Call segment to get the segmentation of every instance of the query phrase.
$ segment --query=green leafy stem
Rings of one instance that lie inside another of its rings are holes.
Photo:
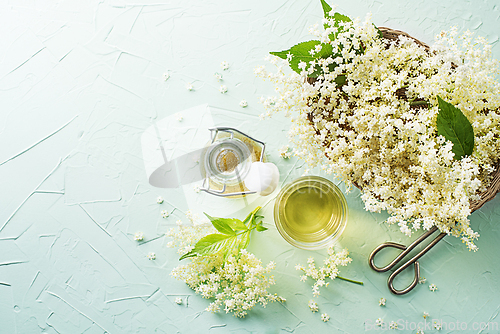
[[[275,52],[270,52],[270,54],[289,60],[289,65],[291,69],[300,74],[303,68],[299,67],[301,63],[310,64],[315,64],[312,73],[309,74],[309,77],[316,78],[323,73],[321,66],[316,62],[321,59],[341,57],[342,44],[339,46],[339,50],[334,50],[331,44],[321,42],[317,40],[312,40],[296,44],[287,50]],[[337,31],[329,34],[329,38],[332,42],[337,38],[338,34],[344,31],[343,24],[353,21],[349,17],[339,13],[332,13],[332,7],[327,4],[325,0],[321,0],[325,20],[328,19],[330,23],[324,23],[324,29],[330,28],[332,22]],[[338,86],[342,86],[345,82],[345,75],[339,75],[335,80]],[[328,66],[330,72],[334,71],[337,64],[333,63]],[[359,50],[355,50],[356,53],[361,54],[365,52],[361,44]],[[319,52],[310,53],[310,51],[315,49],[317,46],[321,46]],[[382,38],[382,32],[377,28],[379,37]]]
[[[212,217],[205,213],[214,227],[219,233],[210,234],[200,239],[191,251],[181,256],[179,260],[181,260],[192,257],[214,255],[220,253],[224,258],[232,254],[238,254],[240,250],[246,248],[250,240],[250,232],[255,229],[259,232],[267,230],[262,221],[263,216],[257,215],[257,213],[261,208],[260,206],[255,209],[242,221],[235,218],[220,218]]]

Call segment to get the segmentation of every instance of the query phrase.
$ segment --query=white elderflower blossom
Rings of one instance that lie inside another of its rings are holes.
[[[378,318],[377,320],[376,318],[375,324],[380,327],[384,324],[382,323],[384,323],[382,318]]]
[[[214,77],[218,80],[216,81],[220,81],[222,80],[222,76],[221,74],[216,72],[214,75]]]
[[[291,153],[288,145],[284,145],[279,149],[279,153],[282,158],[284,159],[288,159],[290,158],[292,153]]]
[[[220,93],[224,94],[225,93],[228,91],[227,86],[223,85],[221,85],[219,89]]]
[[[239,107],[246,108],[248,106],[248,102],[247,101],[243,99],[244,100],[241,100],[239,104],[241,106]]]
[[[229,67],[229,63],[227,61],[223,61],[222,60],[221,65],[222,70],[227,70]]]
[[[166,81],[170,78],[170,74],[167,72],[166,71],[163,75],[164,82],[165,81]]]
[[[431,291],[433,292],[437,290],[437,286],[434,284],[433,284],[429,285],[430,292]]]
[[[180,122],[183,120],[183,117],[181,113],[176,113],[175,116],[176,116],[176,120]]]
[[[143,232],[136,232],[134,235],[134,240],[138,241],[142,241],[144,240],[144,236]]]
[[[175,303],[179,305],[181,305],[183,301],[181,297],[176,297],[175,299]]]
[[[333,46],[333,56],[310,63],[299,62],[300,74],[284,71],[291,59],[270,58],[276,67],[276,73],[269,72],[262,66],[253,71],[259,76],[274,83],[277,96],[260,99],[266,110],[263,119],[279,111],[291,119],[290,141],[294,146],[294,154],[305,161],[309,168],[319,166],[328,173],[335,173],[342,177],[348,187],[360,186],[366,210],[373,212],[387,211],[390,216],[387,223],[398,225],[403,234],[410,235],[415,231],[437,226],[441,231],[460,238],[470,250],[478,250],[473,241],[480,236],[469,227],[470,202],[478,199],[478,193],[488,186],[500,152],[500,85],[495,79],[499,63],[491,59],[491,46],[482,38],[473,39],[470,32],[458,39],[456,29],[440,34],[429,52],[409,38],[401,36],[396,42],[380,39],[368,16],[365,22],[357,20],[347,23],[339,32],[331,20],[324,19],[331,26],[322,33],[317,24],[309,30],[316,38]],[[473,154],[458,160],[454,159],[453,144],[437,134],[436,121],[438,110],[437,95],[461,110],[469,120],[474,130],[475,144]],[[320,80],[310,78],[316,66],[321,66],[322,72]],[[345,83],[339,87],[336,81],[340,74],[345,77]],[[333,41],[329,39],[334,29],[338,37]],[[320,48],[311,50],[315,54]]]
[[[423,330],[419,327],[417,330],[416,334],[425,334]]]
[[[418,283],[420,284],[424,284],[426,282],[426,278],[424,277],[419,277],[419,279]]]
[[[302,281],[306,281],[308,277],[311,277],[315,282],[312,287],[313,295],[315,297],[320,295],[319,288],[323,286],[328,286],[329,282],[324,281],[328,278],[332,280],[338,276],[339,271],[338,266],[345,266],[353,260],[348,257],[349,252],[345,249],[337,253],[334,252],[333,245],[328,248],[328,257],[324,261],[324,265],[318,268],[317,268],[313,257],[309,257],[307,261],[308,265],[307,268],[299,264],[295,266],[295,269],[304,272],[300,279]]]
[[[313,313],[318,312],[319,309],[317,303],[315,301],[311,300],[308,302],[308,306],[309,308]]]
[[[385,306],[386,302],[386,299],[384,298],[380,298],[379,302],[379,306]]]
[[[162,218],[166,218],[169,217],[170,213],[166,210],[162,210],[161,213]]]
[[[327,313],[323,313],[322,315],[321,313],[321,320],[325,322],[328,322],[330,319],[329,315]]]
[[[398,324],[396,322],[392,321],[391,321],[389,325],[389,329],[398,329]]]
[[[427,312],[423,312],[423,318],[426,319],[429,315],[429,313]]]
[[[184,263],[173,269],[171,275],[176,278],[183,281],[198,294],[205,298],[213,300],[205,310],[217,313],[223,310],[227,313],[232,313],[238,317],[245,317],[250,309],[259,304],[264,307],[270,302],[285,302],[285,299],[275,294],[270,294],[267,290],[270,286],[275,284],[274,276],[270,275],[276,264],[271,261],[266,267],[262,266],[262,262],[254,255],[243,249],[237,254],[231,254],[224,258],[220,253],[204,256],[197,256],[186,259]],[[218,232],[210,223],[197,222],[198,216],[188,211],[186,214],[192,223],[192,225],[179,224],[177,229],[173,228],[166,234],[173,239],[168,247],[178,247],[178,254],[183,255],[192,250],[197,241],[209,234]]]
[[[258,304],[264,307],[270,302],[276,301],[285,302],[279,296],[268,293],[267,289],[275,283],[273,276],[268,276],[271,270],[262,266],[261,261],[252,254],[243,249],[238,256],[230,255],[225,260],[220,256],[215,255],[194,257],[188,259],[189,263],[177,267],[172,270],[172,276],[183,281],[204,298],[215,298],[207,308],[207,311],[218,312],[222,309],[227,313],[233,312],[237,317],[245,317],[248,311]]]
[[[153,252],[149,252],[147,255],[148,259],[151,260],[155,260],[156,258],[156,254]]]
[[[185,87],[186,87],[186,89],[190,91],[194,89],[193,85],[191,84],[193,83],[188,82]]]
[[[163,197],[162,196],[158,196],[157,198],[157,202],[158,204],[162,204],[164,201]]]
[[[439,322],[435,321],[434,322],[434,326],[433,324],[434,329],[439,330],[443,329],[442,328],[442,326]]]

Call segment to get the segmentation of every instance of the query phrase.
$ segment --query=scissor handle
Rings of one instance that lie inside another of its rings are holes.
[[[418,245],[436,231],[439,229],[435,226],[434,226],[422,235],[411,244],[407,246],[391,242],[383,243],[373,250],[369,257],[369,264],[372,269],[378,272],[384,272],[390,270],[396,265]],[[418,284],[420,271],[418,259],[422,256],[448,234],[444,233],[441,233],[426,246],[423,250],[406,262],[404,264],[391,274],[388,280],[388,286],[390,291],[395,294],[400,295],[407,293],[413,289]],[[379,251],[388,247],[394,247],[403,250],[393,261],[384,267],[377,267],[374,263],[374,257]],[[402,290],[396,290],[393,285],[393,281],[397,275],[412,264],[414,264],[415,272],[415,276],[413,281],[409,286]]]
[[[406,252],[404,252],[407,248],[405,245],[398,244],[393,242],[387,242],[381,244],[373,250],[369,257],[369,264],[372,269],[378,272],[384,272],[389,270],[393,268],[401,259],[405,254],[406,256]],[[397,248],[402,250],[404,251],[390,263],[387,265],[383,267],[377,267],[374,263],[374,258],[377,253],[383,249],[389,247]]]
[[[420,276],[420,272],[419,263],[418,261],[413,262],[414,264],[414,273],[415,271],[414,279],[410,285],[405,288],[401,290],[399,290],[395,289],[393,285],[393,281],[398,274],[400,273],[410,265],[411,265],[411,261],[409,261],[395,271],[389,276],[388,283],[388,287],[391,292],[397,295],[402,295],[407,293],[413,289],[418,284]]]

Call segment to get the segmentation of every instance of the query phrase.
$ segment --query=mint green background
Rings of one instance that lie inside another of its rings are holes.
[[[178,263],[175,251],[166,247],[164,233],[188,208],[180,190],[156,189],[147,184],[139,139],[145,129],[158,120],[188,108],[205,103],[233,111],[218,116],[217,122],[224,124],[246,119],[242,130],[268,143],[268,160],[277,163],[285,183],[302,174],[301,161],[279,159],[278,148],[287,143],[288,120],[279,117],[259,123],[257,116],[263,112],[259,96],[273,94],[272,86],[253,76],[253,67],[263,64],[268,51],[281,50],[308,38],[307,28],[321,19],[320,1],[219,1],[105,0],[101,1],[7,0],[0,2],[0,308],[0,333],[364,333],[379,316],[386,321],[421,322],[424,310],[431,318],[470,327],[460,333],[480,333],[471,328],[481,322],[500,323],[500,244],[500,198],[496,198],[471,216],[472,227],[481,234],[478,253],[469,253],[458,239],[447,237],[420,261],[427,282],[405,296],[392,296],[386,286],[387,274],[377,274],[367,266],[367,256],[381,241],[411,242],[396,229],[383,223],[387,215],[365,213],[358,190],[348,194],[349,222],[338,247],[348,247],[354,262],[341,270],[342,275],[366,282],[364,287],[336,280],[315,299],[332,320],[325,324],[306,307],[312,297],[310,284],[300,282],[294,267],[312,255],[318,260],[324,258],[326,251],[307,252],[288,246],[273,226],[272,199],[264,210],[268,232],[254,236],[249,248],[265,262],[277,261],[275,292],[286,297],[288,302],[255,309],[243,320],[224,314],[205,313],[208,302],[168,275]],[[471,30],[492,42],[495,59],[500,57],[498,38],[500,4],[496,1],[402,1],[392,0],[370,1],[339,1],[339,11],[356,18],[372,11],[374,24],[400,29],[430,44],[435,34],[454,25]],[[220,95],[214,73],[221,72],[229,92]],[[161,219],[160,210],[178,209],[169,219]],[[144,231],[145,243],[133,241],[134,232]],[[230,68],[222,73],[219,62],[228,60]],[[157,253],[155,262],[145,258],[150,251]],[[181,307],[173,302],[178,295],[185,299]],[[159,194],[167,200],[161,206],[155,203]],[[238,104],[244,98],[250,106],[243,110]],[[380,297],[388,299],[385,307],[377,306]],[[168,70],[172,78],[165,82],[161,76]],[[185,90],[186,82],[193,82],[194,91]],[[428,290],[430,282],[438,286],[436,293]],[[481,333],[498,333],[498,330],[485,330]]]

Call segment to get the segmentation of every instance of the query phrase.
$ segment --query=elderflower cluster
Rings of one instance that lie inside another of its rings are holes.
[[[333,245],[328,248],[328,257],[324,261],[324,265],[318,268],[316,266],[314,258],[310,257],[307,259],[308,264],[307,268],[299,264],[295,266],[295,270],[300,270],[304,273],[301,277],[301,281],[305,281],[309,277],[316,281],[312,286],[313,296],[320,296],[319,288],[323,286],[327,287],[330,283],[325,281],[328,277],[332,280],[336,278],[339,272],[338,266],[346,266],[353,260],[348,255],[347,248],[337,253],[334,252]]]
[[[176,228],[171,228],[165,235],[173,239],[167,243],[167,247],[174,248],[172,247],[177,247],[177,254],[183,255],[191,251],[198,240],[207,235],[212,233],[216,233],[218,231],[209,223],[204,223],[188,225],[183,224],[179,221]]]
[[[322,32],[315,28],[309,31],[321,41],[333,47],[332,57],[299,64],[301,74],[285,71],[291,59],[267,58],[278,70],[269,73],[263,65],[254,70],[257,75],[274,83],[278,96],[260,99],[267,111],[264,117],[280,111],[291,118],[290,141],[294,146],[294,154],[305,161],[311,167],[319,166],[328,173],[336,173],[342,177],[349,189],[353,185],[362,189],[365,208],[373,213],[385,210],[391,215],[387,223],[399,225],[401,231],[409,237],[416,230],[437,226],[441,231],[461,238],[470,250],[477,250],[474,240],[480,235],[469,227],[469,202],[480,199],[478,193],[486,189],[499,158],[500,146],[500,85],[495,79],[498,69],[498,62],[491,59],[491,47],[484,38],[473,38],[469,31],[458,37],[456,28],[438,35],[429,52],[412,39],[402,36],[396,42],[380,38],[368,15],[365,21],[342,22],[336,26],[329,18],[323,21],[331,26]],[[438,111],[437,96],[459,108],[471,123],[474,131],[475,142],[473,154],[456,161],[452,152],[453,144],[437,134],[436,121]],[[322,73],[316,78],[310,78],[319,65]],[[335,78],[345,75],[345,83],[339,86]],[[322,46],[318,45],[310,51],[314,55]],[[330,40],[331,34],[337,34],[336,40]]]
[[[227,313],[233,312],[235,316],[244,317],[254,306],[259,304],[265,307],[268,302],[279,301],[283,303],[284,299],[275,294],[268,293],[267,289],[275,283],[274,277],[268,275],[274,267],[274,263],[270,263],[264,267],[259,259],[242,248],[239,256],[229,255],[225,260],[219,255],[200,256],[188,259],[189,263],[181,265],[173,269],[171,275],[176,278],[183,281],[198,294],[205,298],[216,298],[207,308],[207,311],[218,312],[222,309]]]
[[[207,308],[206,311],[218,312],[222,309],[227,313],[231,312],[238,317],[245,317],[248,311],[258,304],[264,307],[270,302],[285,302],[284,298],[275,294],[271,294],[267,290],[270,286],[275,284],[274,276],[270,275],[276,264],[272,261],[264,267],[256,256],[243,249],[237,254],[231,254],[225,258],[219,253],[203,256],[197,256],[186,259],[186,264],[182,264],[172,270],[171,275],[176,278],[183,281],[192,289],[203,297],[209,299],[214,299]],[[172,229],[166,234],[174,240],[168,243],[168,247],[179,247],[178,254],[183,255],[191,251],[198,240],[209,234],[218,232],[210,223],[189,225],[179,224],[177,229]],[[191,219],[196,216],[188,213]]]

